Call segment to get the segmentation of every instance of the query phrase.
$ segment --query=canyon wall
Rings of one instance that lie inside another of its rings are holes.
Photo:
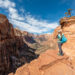
[[[14,29],[12,25],[9,21],[5,15],[0,14],[0,75],[7,75],[8,73],[8,72],[12,71],[16,71],[14,70],[18,68],[16,67],[18,67],[28,62],[29,62],[37,57],[38,56],[34,53],[35,49],[30,48],[23,40],[23,37],[18,35],[20,35],[21,35],[19,31],[19,34],[16,32],[14,32]]]

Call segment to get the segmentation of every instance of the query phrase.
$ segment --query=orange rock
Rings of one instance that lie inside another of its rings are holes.
[[[36,59],[29,64],[23,66],[18,69],[17,70],[15,74],[13,75],[36,75],[34,74],[39,75],[67,75],[65,74],[71,75],[75,75],[75,69],[73,68],[69,65],[68,66],[69,61],[67,60],[68,58],[66,55],[62,56],[57,56],[57,52],[59,51],[51,50],[46,51],[45,53],[41,54],[39,58],[37,59]]]

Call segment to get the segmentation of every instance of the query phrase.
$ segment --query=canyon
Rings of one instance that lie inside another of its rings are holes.
[[[0,75],[57,75],[55,74],[60,75],[75,75],[75,45],[74,47],[75,41],[75,16],[69,17],[65,17],[61,19],[60,20],[60,25],[56,28],[52,34],[48,34],[38,35],[32,34],[26,31],[19,30],[18,28],[14,28],[12,24],[9,21],[5,15],[1,14],[0,15]],[[68,40],[67,42],[63,44],[62,48],[64,53],[64,56],[59,56],[57,55],[58,51],[57,39],[54,37],[56,37],[58,33],[58,29],[59,31],[61,28],[64,35],[65,35]]]

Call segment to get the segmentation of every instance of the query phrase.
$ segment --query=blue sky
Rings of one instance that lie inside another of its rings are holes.
[[[67,10],[69,8],[75,9],[74,6],[75,8],[75,0],[0,0],[0,13],[4,14],[8,17],[9,21],[13,24],[13,26],[25,31],[27,31],[31,33],[40,34],[48,33],[52,33],[54,30],[59,24],[60,17],[61,18],[65,16],[64,14]],[[75,15],[75,10],[73,10],[72,13],[72,15]]]

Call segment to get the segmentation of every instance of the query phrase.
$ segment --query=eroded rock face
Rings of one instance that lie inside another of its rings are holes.
[[[28,46],[23,40],[24,39],[20,36],[16,35],[18,33],[14,33],[14,29],[12,25],[13,24],[10,24],[6,16],[5,16],[1,14],[0,15],[0,75],[8,75],[8,72],[13,71],[18,67],[21,66],[21,65],[27,63],[25,62],[29,62],[37,57],[35,53],[34,54],[34,49],[33,49],[29,47]]]

